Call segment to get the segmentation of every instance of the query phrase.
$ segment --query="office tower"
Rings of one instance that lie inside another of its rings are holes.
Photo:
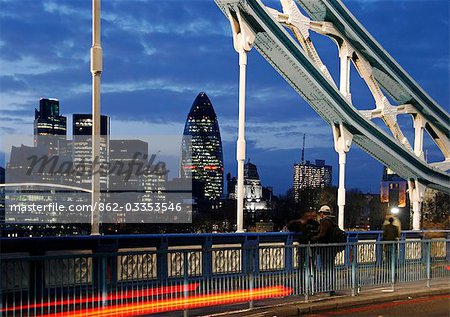
[[[180,173],[182,178],[187,178],[192,177],[192,182],[193,194],[198,201],[207,201],[209,202],[218,201],[222,194],[223,190],[223,162],[222,145],[218,121],[211,102],[205,92],[200,92],[194,101],[187,117],[182,144],[182,159]]]
[[[58,141],[66,138],[67,131],[66,124],[66,117],[60,115],[59,102],[57,99],[49,98],[50,99],[41,98],[39,104],[39,110],[35,109],[34,132],[34,141],[36,146],[45,146],[49,149],[48,153],[55,156],[58,152]],[[62,136],[60,137],[51,137],[49,136]]]
[[[78,176],[76,181],[82,184],[91,184],[91,174],[90,172],[92,164],[92,114],[73,114],[73,140],[72,151],[73,162],[78,168],[78,170],[86,171],[82,176]],[[110,118],[107,116],[101,115],[100,120],[100,155],[99,159],[100,167],[100,184],[102,189],[106,189],[108,185],[108,179],[107,170],[109,162],[110,124]]]
[[[145,194],[142,198],[142,202],[164,202],[166,199],[166,189],[168,178],[168,171],[165,162],[158,161],[153,165],[149,168],[145,170],[143,177],[143,189]]]
[[[141,191],[143,188],[144,170],[148,164],[148,143],[140,140],[130,139],[121,139],[117,140],[110,140],[110,177],[109,181],[111,190],[117,190],[122,191],[126,190],[133,191]]]
[[[134,223],[157,222],[165,215],[161,213],[157,214],[152,213],[152,208],[159,208],[157,204],[165,203],[168,205],[170,199],[166,199],[166,189],[168,172],[165,163],[159,160],[157,155],[153,153],[149,153],[149,145],[147,142],[135,139],[110,140],[110,170],[109,176],[110,202],[114,202],[121,206],[129,205],[132,210],[123,210],[114,214],[115,219],[109,219],[110,222],[119,223]],[[136,211],[136,206],[141,206],[141,210]]]
[[[35,136],[42,135],[67,135],[66,122],[66,117],[60,115],[59,104],[58,99],[49,98],[49,99],[41,98],[39,104],[39,110],[35,109],[34,134]]]
[[[72,125],[73,131],[73,135],[76,136],[84,135],[91,136],[92,134],[92,114],[73,114],[73,121]],[[101,114],[100,121],[100,135],[105,136],[110,134],[110,118],[107,116]]]
[[[293,179],[293,189],[294,199],[297,203],[300,201],[301,191],[305,189],[313,189],[326,187],[331,186],[332,180],[332,166],[326,165],[324,160],[315,160],[315,164],[310,163],[310,161],[303,162],[299,164],[294,164]]]
[[[140,140],[130,139],[120,139],[118,140],[110,140],[110,150],[109,161],[110,165],[109,176],[109,202],[124,206],[128,203],[134,204],[141,203],[144,189],[144,170],[148,163],[148,143]],[[110,218],[106,221],[113,223],[139,222],[131,210],[119,210],[118,212],[110,213]]]

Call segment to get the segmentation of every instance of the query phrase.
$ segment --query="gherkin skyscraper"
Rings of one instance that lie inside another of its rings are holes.
[[[197,200],[216,201],[221,197],[223,190],[223,158],[222,145],[218,121],[211,102],[206,93],[200,92],[193,103],[187,118],[183,135],[182,148],[181,173],[181,177],[185,178],[192,177],[193,189],[193,195]]]

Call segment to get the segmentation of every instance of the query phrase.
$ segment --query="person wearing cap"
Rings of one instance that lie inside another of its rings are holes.
[[[320,221],[318,234],[312,237],[311,240],[312,242],[325,243],[331,243],[331,236],[333,228],[333,227],[336,223],[333,216],[332,215],[330,207],[326,205],[324,205],[318,210],[319,221],[319,223]],[[327,221],[323,221],[324,219],[329,220]]]
[[[337,225],[331,210],[329,206],[324,205],[319,209],[318,213],[320,221],[318,234],[312,237],[311,238],[311,242],[314,242],[322,244],[333,243],[337,241],[332,241],[332,236],[334,228]],[[323,272],[328,275],[329,279],[330,287],[331,291],[329,292],[330,296],[335,295],[335,259],[337,252],[334,247],[317,247],[317,254],[319,255],[322,269]]]

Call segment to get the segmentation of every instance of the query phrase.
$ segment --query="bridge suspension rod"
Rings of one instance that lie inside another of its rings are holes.
[[[345,127],[342,123],[337,125],[333,125],[333,133],[335,150],[339,156],[339,183],[337,199],[338,209],[338,224],[341,229],[344,229],[344,225],[345,201],[346,203],[345,197],[346,193],[345,186],[345,176],[346,154],[350,149],[352,142],[353,136]]]
[[[235,5],[234,12],[228,11],[228,15],[232,30],[234,47],[239,56],[239,120],[237,146],[237,161],[238,165],[237,182],[237,215],[236,232],[244,232],[244,218],[243,214],[244,210],[244,167],[246,155],[245,124],[246,92],[246,77],[247,53],[252,49],[255,38],[255,34],[242,18],[239,8]]]

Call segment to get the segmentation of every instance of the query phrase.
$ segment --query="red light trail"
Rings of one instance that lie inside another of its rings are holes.
[[[21,311],[45,307],[51,308],[78,304],[95,303],[100,303],[104,301],[124,300],[138,298],[143,298],[153,296],[159,296],[161,295],[178,293],[195,291],[198,287],[200,283],[191,283],[193,284],[158,287],[156,288],[149,288],[137,290],[126,290],[108,294],[104,298],[100,295],[95,295],[82,298],[70,299],[40,303],[16,306],[4,309],[0,309],[0,312],[13,311]]]
[[[185,309],[190,309],[216,305],[228,304],[268,298],[283,297],[291,294],[293,289],[282,286],[274,286],[272,287],[258,288],[250,290],[242,290],[209,294],[203,294],[191,296],[167,299],[163,299],[150,301],[142,301],[138,303],[129,303],[96,308],[82,309],[66,312],[56,313],[52,313],[52,316],[59,317],[71,316],[74,317],[86,317],[135,316]]]

